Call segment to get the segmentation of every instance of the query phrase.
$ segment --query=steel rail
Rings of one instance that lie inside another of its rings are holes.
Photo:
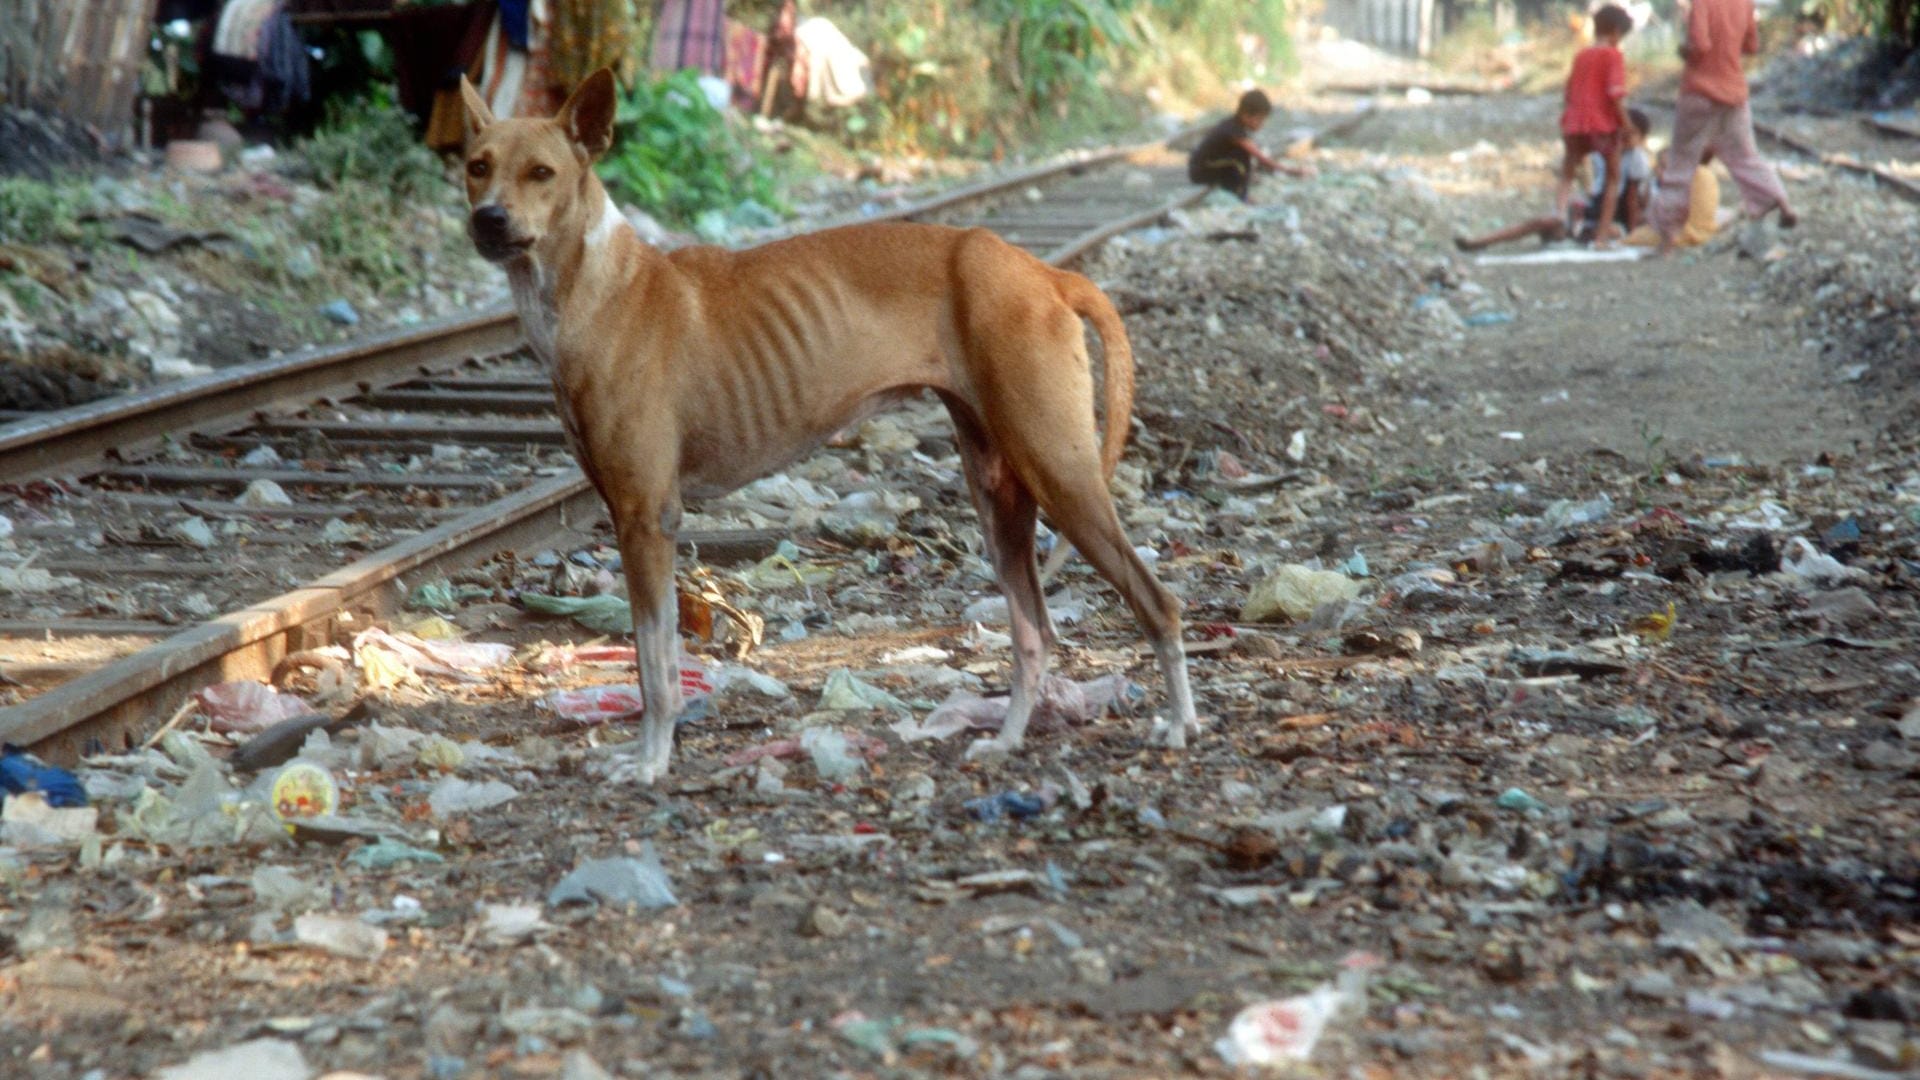
[[[1920,203],[1920,183],[1902,176],[1880,166],[1864,162],[1845,154],[1827,152],[1768,123],[1756,119],[1751,123],[1755,134],[1823,165],[1837,168],[1869,178],[1891,189],[1894,194],[1909,201]],[[1892,134],[1913,137],[1916,133],[1896,126],[1888,125],[1870,118],[1861,118],[1869,127]],[[1646,102],[1671,114],[1677,103],[1671,99],[1650,99]]]
[[[1909,201],[1920,203],[1920,184],[1877,165],[1860,161],[1850,155],[1826,152],[1771,125],[1755,121],[1753,126],[1756,133],[1796,152],[1824,164],[1870,178],[1891,188],[1895,194]]]
[[[120,747],[161,708],[168,708],[209,683],[239,679],[268,679],[277,663],[289,653],[330,643],[335,630],[350,627],[351,611],[389,610],[406,576],[425,577],[442,568],[464,565],[501,549],[553,534],[555,523],[594,517],[600,510],[597,494],[578,472],[549,479],[357,561],[302,588],[197,625],[0,713],[0,742],[28,745],[56,760],[73,760],[96,747]]]
[[[314,348],[19,421],[0,427],[0,482],[16,482],[60,474],[112,451],[127,449],[187,430],[214,430],[246,422],[258,408],[294,397],[316,398],[361,392],[367,385],[416,375],[408,366],[503,353],[520,345],[519,322],[509,306],[372,336],[344,346]]]

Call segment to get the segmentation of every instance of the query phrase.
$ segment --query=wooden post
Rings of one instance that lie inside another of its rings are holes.
[[[20,0],[21,11],[0,24],[0,89],[8,104],[32,107],[87,125],[106,139],[117,143],[131,136],[135,120],[133,108],[157,0]]]

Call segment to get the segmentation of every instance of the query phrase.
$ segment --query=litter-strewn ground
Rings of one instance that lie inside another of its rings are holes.
[[[633,785],[620,722],[590,728],[536,703],[557,691],[626,685],[604,534],[420,587],[416,612],[307,663],[288,683],[341,722],[301,752],[339,785],[339,816],[283,835],[270,813],[280,757],[220,734],[192,715],[154,750],[82,769],[98,821],[9,799],[0,912],[0,1048],[20,1075],[304,1076],[331,1069],[385,1076],[1227,1076],[1251,1056],[1298,1053],[1309,1076],[1891,1077],[1920,1066],[1919,672],[1920,458],[1899,410],[1913,392],[1892,348],[1912,310],[1851,303],[1854,275],[1916,273],[1847,256],[1913,235],[1913,212],[1820,169],[1793,172],[1809,221],[1653,264],[1479,266],[1452,254],[1450,236],[1545,204],[1552,105],[1508,100],[1385,109],[1305,182],[1268,182],[1250,209],[1220,202],[1115,245],[1087,268],[1123,308],[1140,357],[1139,426],[1116,486],[1132,536],[1189,606],[1195,687],[1209,728],[1185,754],[1148,745],[1160,681],[1114,594],[1075,562],[1057,580],[1059,709],[1012,761],[968,762],[962,720],[990,716],[1007,657],[950,437],[930,404],[881,418],[779,477],[700,508],[693,525],[787,526],[796,544],[761,562],[688,573],[683,614],[707,684],[665,786]],[[528,614],[529,595],[577,597],[582,619]]]

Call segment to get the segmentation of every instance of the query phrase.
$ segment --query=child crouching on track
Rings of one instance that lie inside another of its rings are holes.
[[[1587,158],[1594,179],[1585,200],[1571,200],[1562,215],[1533,218],[1479,237],[1454,239],[1457,249],[1470,253],[1497,244],[1534,236],[1546,243],[1570,238],[1581,243],[1593,242],[1599,235],[1606,204],[1616,204],[1629,231],[1640,225],[1648,199],[1648,183],[1653,172],[1643,146],[1652,126],[1648,115],[1639,109],[1630,109],[1615,170],[1610,171],[1605,156],[1596,151]],[[1621,179],[1610,184],[1609,178],[1617,174]]]
[[[1252,140],[1272,113],[1272,103],[1264,92],[1256,89],[1243,93],[1234,114],[1210,129],[1189,156],[1188,173],[1191,182],[1229,191],[1246,201],[1255,165],[1274,171],[1296,176],[1311,175],[1307,168],[1277,161],[1262,151]]]

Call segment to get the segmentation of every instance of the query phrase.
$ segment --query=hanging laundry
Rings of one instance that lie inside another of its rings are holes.
[[[736,20],[728,19],[726,25],[727,77],[733,93],[733,101],[736,107],[749,112],[754,111],[759,103],[759,89],[765,37],[757,30]]]
[[[800,22],[795,32],[807,75],[806,101],[833,107],[849,106],[864,98],[869,92],[870,59],[835,24],[823,17],[811,17]]]
[[[553,74],[559,85],[570,90],[601,67],[610,67],[623,77],[631,77],[634,38],[637,25],[633,0],[552,0],[554,15],[550,44]]]
[[[232,103],[249,112],[280,113],[309,100],[312,94],[310,61],[297,31],[280,0],[231,0],[221,9],[209,61],[210,73]]]
[[[725,0],[662,0],[657,12],[650,53],[650,69],[657,78],[691,67],[707,75],[724,78],[727,72]]]
[[[511,26],[503,4],[501,13],[493,21],[475,65],[468,73],[481,95],[497,117],[551,116],[564,100],[566,89],[553,76],[550,51],[551,11],[548,0],[530,0],[525,5],[525,49],[512,44],[517,29]]]

